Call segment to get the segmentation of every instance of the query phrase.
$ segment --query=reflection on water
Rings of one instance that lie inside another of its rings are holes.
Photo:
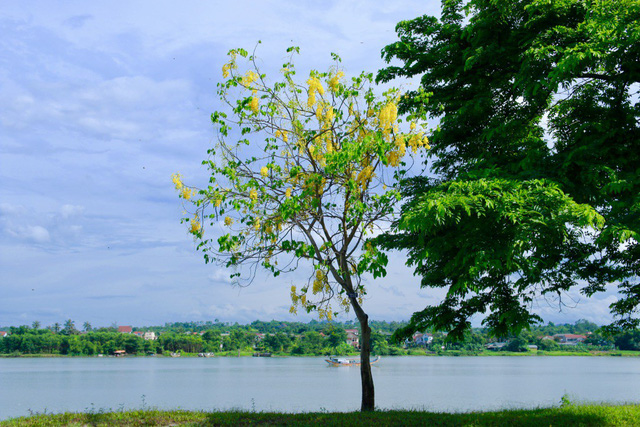
[[[330,367],[320,358],[292,358],[68,358],[0,359],[0,419],[28,415],[29,411],[51,412],[150,407],[211,410],[236,408],[263,411],[356,411],[360,404],[360,388],[359,367]],[[640,402],[640,359],[604,357],[386,357],[373,367],[378,408],[416,408],[440,411],[461,411],[548,406],[557,405],[562,395],[569,394],[571,401]]]

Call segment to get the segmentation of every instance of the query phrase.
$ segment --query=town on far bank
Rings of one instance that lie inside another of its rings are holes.
[[[60,355],[65,356],[222,356],[317,356],[331,354],[341,356],[357,355],[360,347],[360,335],[357,322],[320,322],[313,320],[309,323],[277,321],[257,321],[244,325],[216,321],[167,323],[163,326],[136,327],[129,325],[115,325],[95,328],[87,321],[79,329],[73,320],[68,320],[62,325],[58,323],[44,327],[37,321],[29,325],[2,327],[0,331],[0,355],[7,357]],[[398,342],[392,334],[406,324],[402,322],[371,321],[371,341],[373,354],[385,356],[414,355],[452,355],[461,356],[484,355],[636,355],[640,355],[640,331],[627,331],[612,336],[601,333],[599,325],[585,320],[580,320],[573,324],[549,324],[532,327],[515,336],[501,338],[490,336],[485,328],[474,328],[460,341],[449,340],[444,332],[424,331]]]

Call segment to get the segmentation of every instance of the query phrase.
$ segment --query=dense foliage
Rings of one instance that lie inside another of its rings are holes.
[[[130,355],[166,354],[171,353],[208,353],[237,356],[239,351],[243,354],[266,352],[278,355],[356,355],[358,350],[346,343],[346,329],[357,329],[357,322],[322,322],[312,321],[308,323],[272,321],[268,322],[256,321],[247,325],[231,324],[216,322],[182,322],[136,329],[157,332],[158,340],[145,340],[137,335],[116,332],[113,328],[103,328],[75,334],[54,333],[51,328],[43,329],[26,326],[5,328],[9,335],[0,339],[0,354],[10,355],[51,354],[79,356],[88,356],[100,354],[111,355],[117,350],[124,350]],[[556,325],[552,323],[525,331],[508,339],[515,347],[503,350],[521,351],[522,346],[535,345],[541,350],[575,352],[613,349],[640,351],[640,331],[626,331],[610,337],[600,334],[598,325],[582,320],[572,325]],[[434,353],[439,354],[476,354],[484,350],[486,345],[496,340],[486,328],[475,328],[465,333],[461,339],[454,340],[442,333],[432,332],[433,340],[422,347],[409,339],[399,343],[392,339],[393,332],[407,324],[402,322],[372,321],[371,347],[374,354],[383,355],[398,355]],[[552,340],[540,339],[554,334],[577,334],[589,336],[584,343],[576,346],[563,346]]]
[[[475,313],[487,313],[485,324],[500,335],[516,332],[541,319],[531,312],[532,303],[541,297],[562,307],[562,297],[571,289],[579,289],[587,297],[606,290],[609,283],[617,284],[621,298],[610,306],[616,320],[614,327],[634,328],[638,326],[640,255],[640,105],[637,100],[640,78],[640,2],[636,0],[470,0],[443,0],[441,18],[425,16],[397,24],[398,41],[383,48],[384,59],[401,62],[378,72],[378,81],[389,81],[398,77],[420,77],[420,87],[401,99],[400,111],[424,111],[439,124],[430,135],[434,178],[418,177],[407,182],[403,191],[408,200],[394,233],[382,241],[387,247],[408,250],[409,262],[423,278],[422,286],[447,288],[445,301],[415,314],[406,333],[432,326],[461,336],[470,325],[468,318]]]

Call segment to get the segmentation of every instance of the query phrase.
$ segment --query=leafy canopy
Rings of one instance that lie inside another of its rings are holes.
[[[429,145],[415,114],[410,116],[411,123],[403,125],[397,114],[399,90],[389,89],[380,97],[375,97],[371,74],[364,73],[347,79],[340,67],[340,57],[333,55],[334,65],[326,72],[311,71],[304,82],[298,82],[293,58],[299,49],[290,47],[288,61],[281,67],[281,80],[271,83],[258,67],[255,57],[241,48],[230,51],[217,92],[228,109],[212,113],[211,119],[217,130],[217,143],[203,163],[210,170],[210,186],[199,190],[185,185],[179,174],[174,175],[174,182],[181,198],[190,203],[192,215],[185,219],[207,262],[221,263],[232,271],[232,277],[241,285],[254,279],[258,266],[275,275],[293,270],[302,263],[312,266],[306,284],[291,287],[292,313],[301,308],[309,312],[315,309],[321,318],[331,319],[340,310],[349,310],[350,304],[359,315],[366,291],[360,276],[366,272],[378,277],[385,274],[386,256],[366,241],[391,218],[400,199],[398,181],[405,173],[405,161]],[[206,230],[207,226],[224,228],[222,235]]]
[[[412,327],[434,326],[459,332],[468,326],[468,317],[476,313],[492,313],[485,322],[498,333],[520,329],[538,318],[530,310],[541,294],[561,304],[563,292],[577,286],[587,296],[605,290],[607,283],[618,283],[622,298],[611,306],[619,326],[638,326],[640,255],[640,170],[638,85],[640,74],[640,3],[636,0],[504,0],[443,1],[441,19],[425,16],[397,24],[398,41],[383,48],[383,58],[402,62],[379,71],[377,80],[420,76],[420,91],[408,92],[399,105],[401,112],[424,111],[440,123],[430,134],[435,180],[415,179],[403,187],[410,200],[396,226],[396,235],[386,237],[386,246],[410,250],[409,261],[423,277],[423,285],[449,288],[445,301],[418,314]],[[429,94],[428,104],[420,95]]]

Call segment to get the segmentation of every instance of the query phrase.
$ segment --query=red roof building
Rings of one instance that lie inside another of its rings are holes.
[[[4,337],[8,335],[9,334],[5,331],[0,331],[0,337]]]
[[[118,328],[118,332],[123,333],[132,333],[132,326],[119,326]]]
[[[346,329],[345,331],[347,336],[347,340],[346,342],[347,344],[357,348],[359,347],[359,330],[357,329]]]

